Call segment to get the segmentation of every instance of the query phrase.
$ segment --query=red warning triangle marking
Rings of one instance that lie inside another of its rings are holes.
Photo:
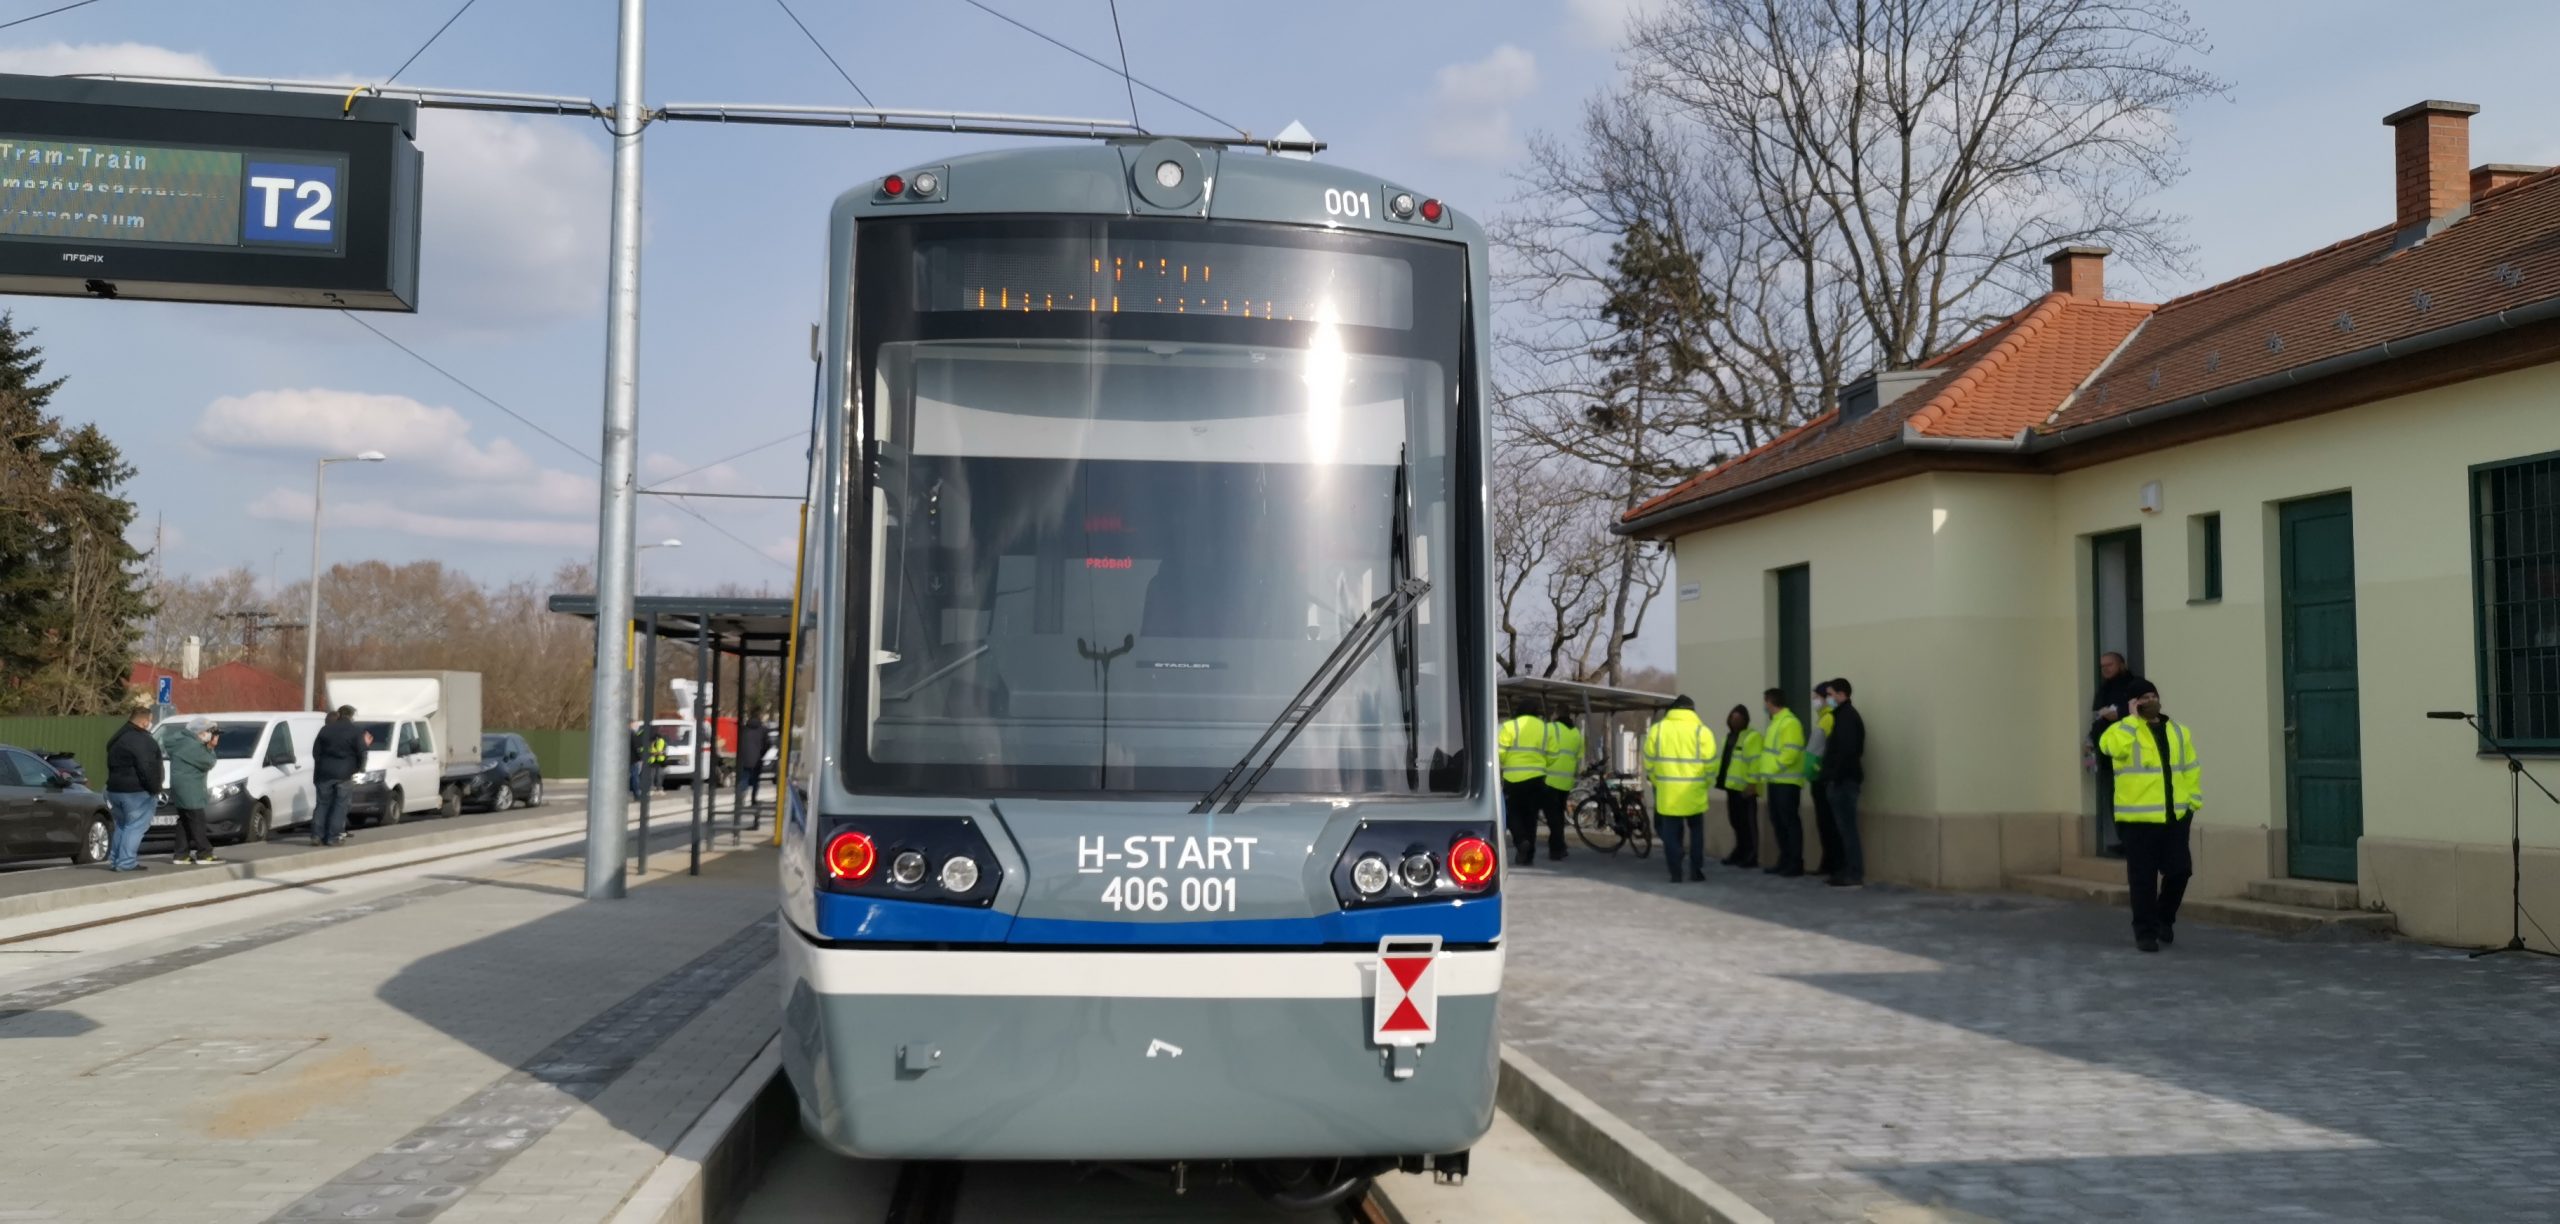
[[[1415,957],[1389,957],[1383,958],[1385,964],[1401,987],[1409,992],[1421,974],[1429,965],[1432,958],[1425,956]]]
[[[1409,998],[1402,1001],[1382,1027],[1380,1032],[1428,1031],[1429,1027]]]

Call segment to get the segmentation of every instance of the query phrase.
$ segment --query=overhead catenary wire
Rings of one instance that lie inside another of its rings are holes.
[[[972,6],[1105,70],[1121,76],[1126,84],[1134,88],[1147,88],[1149,92],[1248,138],[1252,135],[1248,130],[1215,115],[1196,105],[1129,75],[1124,64],[1119,68],[1001,11],[980,0],[966,0]]]
[[[560,437],[427,357],[376,328],[352,312],[341,310],[341,314],[367,331],[495,409],[594,466],[601,467],[600,461],[592,454]],[[786,565],[761,548],[710,519],[678,499],[672,507],[747,550],[750,554],[776,565]],[[669,497],[682,498],[683,494],[669,493]]]
[[[24,17],[0,23],[0,30],[5,30],[50,16],[80,8],[98,2],[98,0],[75,0],[75,2],[63,5]]]
[[[874,105],[873,100],[830,51],[814,34],[790,7],[786,0],[775,0],[777,5],[801,32],[813,48],[817,50],[837,73],[854,91],[866,106]]]
[[[1116,0],[1109,0],[1109,8],[1120,61],[1119,73],[1123,81],[1129,105],[1132,125],[1144,130],[1134,97],[1134,86],[1129,70],[1125,38],[1117,11]]]
[[[430,48],[475,4],[477,0],[463,0],[460,6],[414,51],[384,81],[384,85],[395,81]]]
[[[666,489],[667,485],[684,478],[762,451],[789,441],[802,440],[805,436],[804,431],[796,429],[791,432],[717,460],[702,464],[662,479],[643,491],[656,493],[663,492],[671,493],[684,491]]]

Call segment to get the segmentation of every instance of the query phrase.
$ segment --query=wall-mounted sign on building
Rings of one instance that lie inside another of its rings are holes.
[[[421,158],[413,142],[417,108],[412,102],[315,94],[0,75],[0,292],[409,311],[416,309]]]

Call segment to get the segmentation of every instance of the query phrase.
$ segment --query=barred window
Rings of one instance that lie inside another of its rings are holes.
[[[2560,454],[2474,468],[2473,507],[2479,685],[2486,732],[2509,747],[2560,748]]]

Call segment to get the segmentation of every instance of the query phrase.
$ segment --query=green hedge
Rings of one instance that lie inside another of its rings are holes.
[[[42,755],[66,751],[76,754],[93,787],[103,787],[105,775],[105,745],[123,720],[113,715],[0,718],[0,744],[26,749]]]
[[[589,732],[584,729],[526,730],[508,732],[521,736],[535,754],[546,779],[569,779],[586,778],[589,774]]]

